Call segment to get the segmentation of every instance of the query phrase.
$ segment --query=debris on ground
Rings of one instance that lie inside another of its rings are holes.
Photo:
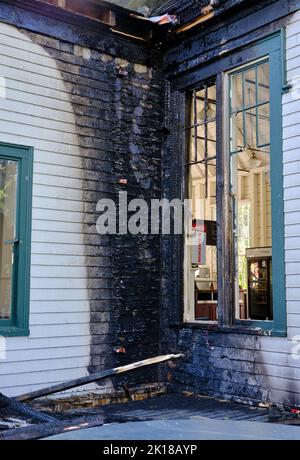
[[[179,354],[170,354],[168,355],[158,356],[116,368],[103,371],[48,387],[25,394],[19,396],[15,398],[6,396],[0,393],[0,414],[2,422],[0,418],[0,424],[3,428],[0,432],[0,440],[13,440],[38,439],[67,431],[80,429],[95,426],[99,426],[103,424],[103,418],[102,414],[97,414],[93,416],[87,413],[84,418],[67,420],[58,418],[30,407],[22,402],[32,400],[78,387],[86,384],[134,370],[143,367],[181,358],[185,355]],[[24,421],[15,419],[14,423],[10,424],[9,420],[2,417],[8,414],[13,417],[16,414],[20,414],[24,417]]]

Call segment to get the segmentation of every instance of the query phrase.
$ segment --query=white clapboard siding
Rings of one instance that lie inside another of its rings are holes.
[[[82,161],[75,124],[75,118],[70,100],[70,94],[64,83],[56,62],[42,47],[32,42],[29,36],[12,26],[0,22],[0,73],[6,84],[6,98],[0,98],[0,141],[9,143],[34,146],[32,253],[30,307],[30,337],[10,337],[6,339],[7,359],[0,361],[0,391],[13,395],[45,385],[86,375],[90,359],[90,316],[83,228],[84,218]],[[78,78],[79,67],[66,64],[67,79]],[[77,103],[88,104],[88,98],[78,96]],[[97,86],[97,82],[83,78],[82,83]],[[90,133],[89,126],[83,126],[84,132]],[[59,46],[57,41],[53,40],[53,46]],[[105,335],[105,326],[99,332]],[[93,181],[92,170],[89,177]]]
[[[300,403],[300,355],[295,354],[296,346],[295,340],[300,337],[300,93],[299,89],[283,95],[283,147],[284,181],[285,219],[286,280],[288,338],[279,338],[265,337],[261,339],[261,349],[255,353],[256,369],[263,375],[270,392],[271,401],[280,402],[292,401]],[[300,75],[300,12],[296,12],[290,19],[290,23],[287,27],[286,53],[287,63],[287,80],[292,83],[293,79]]]

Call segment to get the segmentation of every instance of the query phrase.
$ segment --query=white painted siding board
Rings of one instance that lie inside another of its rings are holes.
[[[76,245],[71,243],[69,244],[53,244],[37,243],[33,243],[32,246],[32,253],[35,254],[42,254],[46,255],[46,254],[69,255],[74,255],[81,256],[85,255],[86,246],[82,245]]]
[[[87,294],[84,289],[58,289],[56,290],[49,290],[47,294],[47,300],[52,301],[61,302],[74,300],[83,301],[85,302],[89,300],[89,296]],[[31,295],[32,300],[39,301],[45,301],[45,293],[43,289],[33,289]],[[86,321],[89,321],[88,315],[86,315]],[[109,298],[109,291],[107,294],[107,298]],[[104,293],[103,295],[103,301],[105,298]]]
[[[58,220],[58,221],[62,220],[65,222],[82,223],[85,214],[84,213],[69,211],[64,210],[64,211],[49,209],[37,208],[33,207],[32,213],[33,219],[38,220],[50,220],[54,221]]]
[[[51,324],[49,325],[62,324],[60,325],[69,324],[75,324],[86,323],[86,315],[83,315],[82,312],[76,313],[78,312],[74,312],[70,315],[67,311],[67,313],[63,312],[53,313],[47,313],[41,312],[43,313],[33,313],[31,316],[31,326],[36,325],[45,325]]]
[[[82,199],[82,191],[77,189],[71,189],[67,187],[56,186],[56,187],[33,183],[33,194],[37,196],[44,197],[66,200],[70,200],[81,201]]]
[[[291,174],[300,173],[300,161],[292,161],[294,162],[286,163],[284,165],[284,175],[287,176]]]
[[[61,338],[66,337],[85,336],[89,336],[89,322],[85,323],[77,324],[53,325],[49,325],[46,327],[43,325],[30,325],[31,334],[36,338],[48,338],[50,337],[55,338],[59,337]],[[45,359],[46,357],[46,349],[45,351]]]
[[[81,355],[74,357],[65,357],[62,359],[53,358],[55,359],[48,358],[45,360],[34,360],[31,364],[31,369],[32,370],[28,371],[28,363],[23,361],[18,362],[18,367],[15,362],[5,362],[1,364],[0,371],[0,375],[1,381],[10,375],[15,375],[22,374],[22,379],[26,380],[27,375],[31,375],[36,372],[53,371],[66,371],[69,369],[84,368],[86,360],[88,356]]]
[[[290,314],[289,312],[287,323],[288,321],[288,326],[290,326],[296,328],[300,328],[300,314]],[[295,300],[295,298],[299,298],[299,288],[293,288],[287,290],[289,294],[289,290],[293,292],[289,295],[288,293],[287,300]]]
[[[18,95],[14,98],[11,90],[7,89],[5,102],[4,100],[0,107],[0,118],[9,121],[15,116],[18,116],[16,121],[28,125],[43,127],[47,127],[47,122],[50,118],[52,121],[52,129],[57,128],[58,132],[65,129],[69,132],[75,133],[74,114],[67,112],[58,111],[53,109],[48,109],[43,106],[36,105],[34,108],[27,102],[19,102],[16,98]]]
[[[47,351],[47,358],[52,360],[55,359],[60,359],[78,357],[83,357],[89,355],[89,345],[82,345],[80,346],[76,346],[57,348],[49,348]],[[33,360],[37,362],[44,361],[44,358],[42,358],[39,349],[31,349],[22,351],[22,356],[20,356],[20,350],[7,351],[7,359],[10,363],[27,362]]]
[[[14,351],[21,351],[22,353],[28,350],[37,350],[37,353],[39,353],[40,359],[45,359],[44,355],[41,351],[45,349],[47,350],[47,355],[49,350],[58,348],[61,349],[80,346],[81,347],[88,347],[90,342],[89,335],[84,335],[80,336],[76,335],[75,336],[57,337],[38,337],[22,338],[16,337],[12,342],[11,340],[7,341],[7,352]]]
[[[288,338],[261,337],[260,342],[260,350],[255,353],[256,371],[264,373],[266,383],[271,390],[271,395],[274,400],[279,402],[293,397],[300,400],[300,361],[295,360],[292,353],[293,349],[292,338],[300,334],[300,177],[300,96],[298,87],[291,92],[283,95],[283,151],[284,173],[285,227],[285,235],[287,303]],[[287,28],[286,54],[287,60],[287,77],[289,82],[300,75],[300,11],[292,16],[291,23]]]
[[[31,300],[30,305],[30,310],[33,315],[33,313],[48,312],[52,313],[67,312],[89,312],[89,301],[72,300],[74,301],[65,301],[59,304],[57,301],[52,301],[48,300],[38,301]],[[43,278],[38,280],[34,280],[34,284],[33,288],[37,288],[36,287],[40,281],[40,288],[43,288]],[[79,288],[81,288],[81,281],[86,287],[86,280],[77,279],[76,284],[79,283]],[[65,283],[65,280],[59,280],[64,283]],[[55,278],[53,281],[57,281]],[[53,280],[47,280],[50,282]],[[57,288],[61,288],[60,286]]]
[[[83,235],[79,234],[72,233],[72,235],[61,232],[55,232],[37,231],[33,231],[32,234],[32,241],[34,242],[55,243],[62,243],[66,244],[68,243],[81,245],[82,243],[82,236]]]
[[[66,381],[70,379],[77,378],[78,374],[82,376],[87,375],[86,366],[79,367],[75,367],[72,368],[38,371],[33,372],[8,375],[1,375],[1,388],[11,386],[11,381],[15,379],[15,387],[17,390],[16,380],[20,381],[20,386],[29,385],[33,385],[37,386],[39,385],[48,386],[52,382],[61,382]],[[60,359],[56,362],[60,363]]]
[[[75,120],[69,92],[66,88],[56,62],[42,47],[34,44],[28,36],[10,25],[0,23],[0,74],[6,78],[7,99],[0,100],[0,136],[2,142],[34,146],[32,258],[30,316],[30,337],[7,337],[7,361],[0,363],[0,391],[13,395],[19,393],[21,388],[31,389],[57,382],[86,375],[90,354],[89,299],[87,287],[87,270],[85,264],[84,238],[82,230],[84,215],[82,172],[82,162],[75,126]],[[89,98],[77,97],[77,103],[88,104]],[[52,231],[34,230],[35,226],[42,229],[49,227]],[[69,66],[69,72],[78,72],[78,68]],[[76,289],[72,288],[72,279],[74,279]],[[58,46],[58,42],[53,39],[53,46]]]
[[[59,210],[75,212],[84,212],[84,203],[80,201],[68,200],[68,201],[61,199],[62,200],[49,197],[41,197],[36,194],[33,198],[33,208],[43,209],[50,210]]]
[[[300,150],[298,149],[290,149],[288,150],[284,150],[283,153],[283,161],[284,163],[289,162],[294,162],[300,159]]]

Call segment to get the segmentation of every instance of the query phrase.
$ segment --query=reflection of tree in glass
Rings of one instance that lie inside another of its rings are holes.
[[[15,182],[15,168],[9,168],[9,164],[10,162],[6,160],[1,160],[0,165],[0,212],[7,214],[5,213],[10,210],[9,209],[5,207],[6,198],[8,197],[8,191],[12,189],[13,188],[14,190]]]
[[[0,318],[9,318],[11,309],[12,268],[13,246],[4,244],[5,240],[10,240],[14,238],[15,228],[16,194],[17,162],[10,160],[2,160],[0,162],[0,297],[1,301],[0,306]]]
[[[250,247],[250,203],[240,204],[238,211],[238,253],[239,275],[239,286],[243,289],[247,289],[247,270],[246,249]]]

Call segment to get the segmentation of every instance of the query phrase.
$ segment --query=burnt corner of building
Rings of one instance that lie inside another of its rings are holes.
[[[16,0],[0,2],[0,50],[5,85],[0,78],[1,101],[0,140],[8,144],[33,147],[32,264],[30,330],[24,354],[30,353],[36,339],[38,361],[52,360],[48,370],[46,361],[39,382],[34,359],[30,358],[22,391],[51,379],[54,383],[115,368],[162,355],[183,354],[177,359],[99,380],[93,387],[130,400],[134,387],[139,393],[190,392],[255,405],[276,403],[299,406],[299,263],[299,150],[297,94],[299,63],[299,6],[297,1],[267,0],[259,2],[210,0],[120,2],[93,0]],[[176,204],[188,202],[189,214],[182,216],[182,231],[173,231],[180,220],[175,208],[170,211],[170,232],[164,232],[163,209],[157,218],[159,231],[151,231],[153,200]],[[135,234],[129,230],[139,206],[146,206],[146,227]],[[101,217],[110,207],[116,214],[108,221],[112,226],[106,234],[100,233]],[[18,238],[5,238],[3,257],[19,242]],[[14,395],[19,391],[8,375],[4,378]],[[5,166],[8,178],[20,173]],[[18,195],[9,181],[10,199]],[[2,315],[9,321],[10,304]]]

